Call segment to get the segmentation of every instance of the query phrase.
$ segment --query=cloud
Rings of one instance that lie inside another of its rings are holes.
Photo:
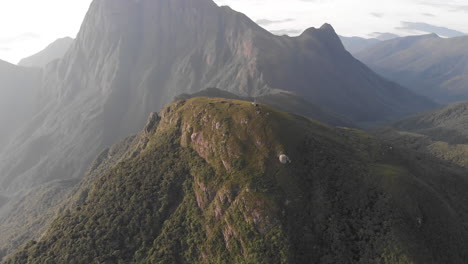
[[[401,36],[395,35],[397,34],[387,33],[378,32],[374,32],[368,35],[371,37],[382,41],[384,41],[400,37]]]
[[[256,23],[263,26],[267,26],[269,25],[282,23],[295,21],[293,20],[295,19],[288,18],[286,19],[277,20],[261,19],[257,20]]]
[[[294,29],[281,29],[279,30],[270,30],[270,32],[276,35],[300,35],[298,34],[302,33],[302,30]]]
[[[385,14],[381,13],[374,12],[369,14],[377,18],[381,18],[385,16],[383,15]]]
[[[41,37],[38,34],[30,32],[26,32],[16,36],[3,38],[0,38],[0,44],[9,44],[27,41],[33,39],[38,39]]]
[[[429,33],[434,33],[441,36],[446,37],[452,37],[463,36],[467,34],[456,30],[444,27],[437,26],[421,22],[407,22],[403,21],[401,22],[402,26],[401,27],[397,27],[397,29],[402,30],[409,32],[419,31]]]
[[[430,6],[438,8],[443,8],[452,12],[468,12],[468,5],[464,4],[460,4],[461,1],[453,0],[426,0],[422,1],[422,0],[417,2],[421,5],[423,5]]]

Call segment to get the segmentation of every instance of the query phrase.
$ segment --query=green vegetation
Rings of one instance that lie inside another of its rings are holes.
[[[330,127],[303,117],[276,111],[264,105],[255,106],[248,102],[223,99],[194,98],[169,105],[161,113],[161,120],[156,127],[150,127],[128,142],[118,161],[104,165],[107,151],[95,163],[93,171],[102,173],[85,178],[70,207],[54,220],[47,233],[38,241],[31,241],[4,263],[247,263],[466,263],[468,235],[462,220],[466,219],[467,203],[454,203],[455,198],[467,201],[465,176],[439,166],[439,171],[421,165],[438,166],[437,161],[416,158],[407,153],[392,149],[359,130]],[[291,158],[291,164],[281,164],[278,158],[281,153]],[[456,182],[460,187],[449,194],[443,188],[452,188]]]
[[[393,145],[413,150],[425,154],[429,154],[438,159],[447,161],[457,166],[468,168],[468,101],[448,105],[427,113],[416,115],[392,124],[391,128],[378,129],[373,133],[381,139]]]

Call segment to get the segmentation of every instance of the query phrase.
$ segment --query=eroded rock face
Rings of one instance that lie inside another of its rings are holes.
[[[159,115],[158,114],[153,112],[153,114],[152,112],[148,118],[147,124],[145,126],[144,131],[147,133],[149,133],[156,128],[158,123],[159,123],[160,119]]]

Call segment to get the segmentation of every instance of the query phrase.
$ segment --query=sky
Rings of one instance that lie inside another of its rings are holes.
[[[219,5],[229,5],[234,9],[245,14],[265,28],[276,34],[298,35],[308,27],[319,27],[325,23],[330,23],[334,27],[338,34],[345,36],[378,37],[380,33],[392,33],[402,36],[429,33],[433,32],[446,37],[451,37],[461,35],[468,31],[468,0],[463,0],[214,0]],[[16,64],[21,59],[39,51],[55,40],[66,36],[75,37],[92,0],[0,0],[0,59]]]

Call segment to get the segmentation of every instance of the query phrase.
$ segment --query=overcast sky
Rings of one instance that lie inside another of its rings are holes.
[[[468,31],[468,0],[214,0],[220,5],[229,5],[233,8],[246,14],[267,29],[277,34],[297,35],[309,26],[318,27],[326,22],[332,24],[339,35],[350,36],[372,37],[374,32],[387,32],[401,35],[420,34],[427,32],[435,32],[441,35],[456,36]],[[0,0],[0,59],[16,63],[22,58],[40,51],[55,39],[67,36],[75,37],[91,1],[92,0]]]

